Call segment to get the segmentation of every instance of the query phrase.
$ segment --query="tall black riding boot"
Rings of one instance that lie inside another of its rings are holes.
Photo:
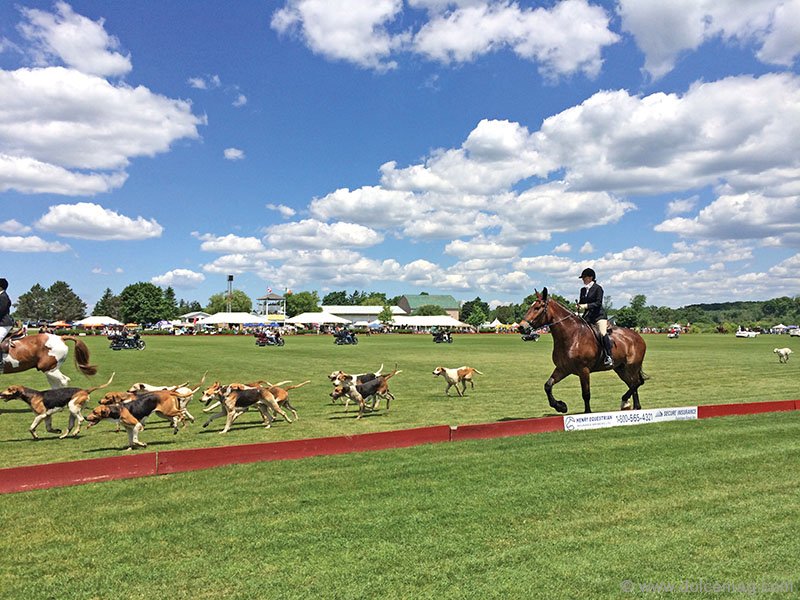
[[[605,334],[602,339],[605,351],[604,364],[607,366],[613,366],[612,351],[612,347],[610,338],[610,334]]]

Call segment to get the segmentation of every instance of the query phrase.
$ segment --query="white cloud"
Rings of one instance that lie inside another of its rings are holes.
[[[526,128],[517,123],[501,120],[480,120],[460,149],[437,150],[422,164],[399,169],[393,160],[381,166],[381,182],[385,188],[404,191],[419,191],[443,193],[488,194],[504,191],[516,182],[535,175],[544,176],[557,166],[538,153],[533,138]]]
[[[374,246],[383,240],[383,236],[374,230],[358,224],[341,222],[327,224],[315,219],[306,219],[298,222],[275,225],[268,228],[265,240],[269,245],[278,248],[318,249],[339,247],[346,248]]]
[[[207,75],[203,76],[190,77],[187,82],[190,86],[196,89],[205,90],[219,88],[221,85],[221,81],[219,75]]]
[[[233,102],[232,105],[237,108],[241,107],[247,104],[248,99],[245,95],[240,93],[236,97]]]
[[[412,192],[385,189],[379,186],[368,186],[352,190],[345,188],[338,189],[322,198],[315,198],[310,205],[310,213],[321,220],[344,219],[356,223],[381,227],[400,225],[409,220],[414,220],[422,214],[423,210],[417,197]]]
[[[52,59],[61,60],[67,66],[87,74],[103,77],[110,76],[123,76],[132,70],[130,55],[124,55],[114,51],[120,47],[119,40],[105,31],[103,18],[95,22],[74,12],[67,2],[60,1],[55,3],[55,14],[36,9],[22,8],[21,12],[27,21],[19,24],[18,29],[26,39],[33,43],[32,50],[38,65],[49,65]]]
[[[395,49],[400,48],[408,38],[405,34],[391,35],[386,26],[402,13],[402,0],[372,0],[368,3],[361,0],[340,0],[334,3],[327,0],[288,0],[285,7],[276,11],[271,20],[271,28],[281,34],[293,34],[301,38],[312,51],[332,60],[344,60],[366,68],[385,70],[396,67],[396,62],[387,59]]]
[[[598,92],[581,104],[546,119],[536,136],[538,153],[566,170],[565,180],[571,188],[613,191],[617,193],[652,194],[681,191],[724,183],[739,191],[757,188],[777,188],[800,178],[800,170],[794,158],[800,154],[800,79],[791,73],[765,75],[757,78],[748,76],[732,77],[718,81],[695,83],[684,95],[657,93],[639,98],[623,90]]]
[[[206,277],[202,273],[198,273],[187,269],[175,269],[158,276],[151,278],[151,282],[156,285],[162,287],[166,287],[187,288],[192,289],[196,288],[205,281]]]
[[[443,63],[472,61],[482,55],[508,47],[522,58],[535,61],[540,65],[540,71],[550,77],[581,72],[591,77],[598,75],[602,64],[602,49],[617,42],[620,37],[609,29],[609,17],[602,8],[591,5],[584,0],[564,0],[549,8],[528,9],[519,7],[516,3],[496,2],[475,2],[436,14],[414,36],[413,49],[426,57]]]
[[[741,44],[754,43],[761,46],[756,55],[762,62],[790,66],[800,53],[800,37],[797,33],[797,24],[800,17],[800,0],[750,0],[746,2],[720,2],[713,0],[673,0],[669,2],[651,2],[647,0],[620,0],[618,6],[623,28],[633,34],[638,45],[645,54],[645,69],[656,79],[671,71],[682,53],[694,49],[714,38]]]
[[[0,251],[22,253],[35,253],[48,252],[55,253],[64,252],[71,249],[68,245],[57,242],[48,242],[36,236],[29,236],[25,237],[19,236],[0,236]]]
[[[252,237],[242,237],[231,234],[224,236],[214,236],[210,234],[204,234],[194,233],[193,235],[202,241],[201,250],[208,252],[212,252],[228,254],[262,252],[266,250],[262,243],[259,239]]]
[[[673,200],[668,203],[667,210],[667,214],[670,216],[687,213],[692,211],[696,205],[698,200],[697,195],[690,198]]]
[[[8,233],[13,234],[22,234],[31,232],[31,228],[13,219],[0,223],[0,232]]]
[[[456,256],[463,260],[476,258],[487,259],[498,259],[509,260],[515,258],[519,251],[517,246],[504,245],[497,241],[484,238],[474,238],[468,241],[460,240],[455,240],[446,245],[444,250],[445,254]]]
[[[123,83],[111,83],[101,76],[127,73],[131,68],[128,59],[106,49],[116,47],[116,41],[105,33],[102,20],[94,22],[74,13],[67,3],[58,2],[53,14],[37,10],[22,9],[27,20],[19,28],[38,50],[37,67],[0,71],[0,187],[0,191],[15,190],[25,193],[51,193],[67,195],[92,195],[119,188],[127,178],[125,170],[132,158],[166,152],[177,139],[198,137],[198,128],[205,120],[192,114],[190,103],[155,94],[143,86],[132,87]],[[68,66],[47,66],[51,60]]]
[[[240,149],[231,147],[224,150],[224,155],[225,159],[234,161],[239,160],[243,160],[245,157],[245,153]]]
[[[557,245],[553,250],[553,252],[558,253],[570,253],[572,250],[572,246],[568,243],[564,243]]]
[[[36,228],[66,237],[101,241],[116,240],[130,241],[147,239],[161,236],[164,228],[153,219],[148,220],[141,217],[133,219],[93,203],[78,203],[73,205],[65,204],[51,206],[46,214],[34,224]]]
[[[296,214],[296,210],[288,206],[282,204],[266,203],[266,208],[280,213],[283,217],[288,218],[292,217]]]
[[[764,196],[756,193],[748,193],[736,195],[723,195],[704,208],[693,218],[678,217],[667,220],[655,226],[656,231],[674,233],[686,238],[737,239],[756,239],[773,238],[773,243],[790,246],[800,247],[800,197],[777,198]]]
[[[427,10],[427,20],[405,14],[402,0],[374,0],[368,3],[357,0],[287,0],[285,6],[273,14],[271,25],[279,34],[295,34],[314,52],[332,60],[344,60],[366,68],[384,71],[397,67],[394,58],[398,52],[410,52],[439,63],[468,62],[491,52],[509,49],[522,59],[535,61],[546,78],[582,72],[594,78],[602,66],[602,49],[619,41],[619,36],[609,29],[609,17],[601,7],[591,5],[585,0],[563,0],[551,8],[521,8],[515,3],[494,0],[445,2],[409,2],[409,7]],[[399,21],[400,25],[422,23],[415,32],[410,28],[394,32],[391,27]]]
[[[595,251],[594,247],[591,243],[587,241],[581,247],[579,251],[582,254],[590,254],[594,252]]]

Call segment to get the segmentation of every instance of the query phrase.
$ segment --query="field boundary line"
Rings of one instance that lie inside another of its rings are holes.
[[[0,494],[20,492],[123,479],[192,471],[230,465],[302,458],[408,447],[429,444],[526,435],[565,430],[564,416],[545,417],[453,426],[443,425],[373,433],[216,447],[157,451],[91,459],[4,468],[0,469]],[[800,410],[800,399],[733,404],[697,406],[697,419]]]

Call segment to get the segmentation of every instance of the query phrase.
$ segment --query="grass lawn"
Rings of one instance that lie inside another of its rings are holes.
[[[397,450],[235,466],[175,475],[0,496],[0,598],[254,599],[259,598],[430,598],[479,599],[676,597],[675,593],[638,593],[639,585],[748,585],[792,582],[794,593],[768,597],[793,597],[800,589],[800,457],[800,413],[778,413],[644,426],[433,445]],[[528,400],[527,408],[499,409],[507,398],[484,382],[464,405],[483,399],[490,409],[482,418],[541,412],[541,400]],[[486,343],[531,356],[546,350],[546,344],[520,350],[490,338],[458,342],[436,352],[492,356],[479,348]],[[297,403],[322,406],[322,422],[338,412],[316,398]],[[680,342],[683,351],[722,340]],[[410,400],[401,395],[396,412],[406,414]],[[487,369],[486,381],[495,381],[498,359]],[[457,402],[427,397],[418,406]],[[336,419],[336,427],[361,427],[360,423]],[[690,391],[691,387],[676,377],[663,379]],[[662,356],[681,355],[671,346],[662,346]],[[693,593],[690,597],[719,598],[720,593]],[[413,369],[406,376],[409,388],[416,380]],[[647,404],[656,404],[656,384]],[[635,593],[621,594],[622,586],[631,586]],[[300,345],[288,342],[287,353]]]
[[[139,438],[150,445],[145,451],[262,442],[361,433],[431,425],[479,423],[556,414],[548,406],[542,386],[552,370],[550,336],[544,336],[537,342],[522,342],[517,335],[457,335],[453,344],[433,344],[429,335],[387,335],[361,336],[358,346],[335,346],[330,336],[288,336],[285,348],[257,347],[250,336],[190,337],[149,336],[146,351],[111,351],[105,338],[85,338],[100,372],[91,381],[75,370],[72,347],[64,370],[72,379],[72,385],[87,386],[104,382],[112,371],[117,373],[110,389],[124,389],[136,382],[196,385],[207,370],[207,383],[217,380],[225,383],[261,379],[299,382],[309,379],[311,383],[290,393],[301,418],[292,425],[278,420],[269,431],[264,429],[256,412],[242,416],[227,435],[217,435],[225,423],[220,418],[205,430],[201,426],[205,416],[196,402],[188,406],[199,421],[174,436],[164,421],[154,417]],[[644,367],[650,378],[640,392],[643,408],[799,398],[797,371],[800,361],[781,365],[772,351],[774,346],[800,346],[800,338],[763,336],[753,339],[737,339],[732,335],[686,335],[672,341],[661,335],[645,336],[648,347]],[[33,442],[28,431],[33,415],[20,400],[0,404],[0,467],[118,455],[128,440],[124,432],[115,433],[111,421],[82,431],[78,438],[61,440],[39,427],[40,442]],[[383,363],[385,372],[397,366],[403,371],[389,382],[396,399],[388,413],[384,407],[356,422],[354,408],[348,412],[330,402],[327,374],[338,369],[353,372],[373,371]],[[466,398],[444,397],[445,382],[431,373],[435,366],[455,367],[467,364],[482,371]],[[598,373],[592,377],[593,411],[617,410],[625,385],[612,373]],[[578,379],[572,376],[554,387],[555,394],[575,412],[583,411]],[[43,374],[31,371],[1,377],[2,385],[21,384],[36,388],[47,387]],[[52,418],[56,427],[66,427],[67,415],[63,411]],[[102,392],[96,392],[92,407]]]

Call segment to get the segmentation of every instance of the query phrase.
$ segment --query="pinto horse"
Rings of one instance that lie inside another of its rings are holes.
[[[66,387],[69,383],[70,379],[60,371],[68,353],[68,347],[64,341],[71,341],[75,343],[75,360],[77,368],[85,375],[96,375],[97,367],[89,364],[90,355],[88,348],[83,341],[73,336],[60,336],[53,334],[41,333],[14,339],[7,348],[8,340],[3,342],[3,373],[16,373],[35,368],[43,372],[52,388]]]
[[[614,327],[611,333],[613,367],[603,365],[601,346],[592,326],[581,317],[548,296],[546,287],[541,294],[536,293],[536,299],[524,316],[520,324],[524,328],[549,326],[553,339],[553,349],[552,358],[555,368],[544,387],[551,407],[562,413],[567,413],[567,404],[554,398],[552,391],[554,385],[569,375],[574,374],[580,378],[582,394],[586,413],[590,413],[590,372],[612,370],[629,386],[621,400],[620,410],[631,409],[630,399],[633,398],[633,409],[641,409],[638,393],[638,389],[646,379],[642,366],[646,349],[645,342],[638,333],[624,327]]]

